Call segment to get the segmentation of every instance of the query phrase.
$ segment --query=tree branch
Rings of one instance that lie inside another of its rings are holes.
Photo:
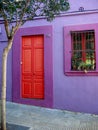
[[[27,0],[27,1],[24,8],[23,9],[19,22],[19,25],[22,25],[22,21],[26,11],[26,9],[30,3],[30,0]]]
[[[2,9],[0,11],[2,16],[4,20],[5,30],[6,30],[7,38],[11,37],[10,36],[10,35],[9,22],[8,23],[7,17],[4,11],[3,6]]]

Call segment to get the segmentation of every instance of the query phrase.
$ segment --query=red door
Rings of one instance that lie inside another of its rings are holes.
[[[44,39],[43,35],[39,35],[37,36],[27,36],[22,38],[22,60],[21,64],[22,72],[22,88],[21,90],[22,94],[22,98],[38,98],[43,99],[44,97]]]

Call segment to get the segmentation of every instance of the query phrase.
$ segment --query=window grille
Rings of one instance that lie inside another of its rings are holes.
[[[84,69],[91,71],[91,70],[95,70],[96,68],[96,64],[95,49],[95,35],[94,30],[89,30],[87,31],[75,31],[71,32],[71,44],[72,42],[71,47],[71,70],[76,71],[77,71],[86,70]]]

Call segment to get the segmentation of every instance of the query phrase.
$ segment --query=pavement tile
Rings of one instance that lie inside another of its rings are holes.
[[[7,122],[7,130],[29,130],[31,128],[24,126],[12,124],[8,124]]]
[[[40,107],[25,105],[15,103],[7,102],[7,122],[11,124],[18,125],[29,128],[29,130],[98,130],[98,115],[89,114],[81,113],[72,112],[63,110],[51,109]],[[25,130],[23,129],[21,128],[21,130]],[[13,130],[15,130],[14,128]]]

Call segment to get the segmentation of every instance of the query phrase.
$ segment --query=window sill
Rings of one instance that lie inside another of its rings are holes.
[[[65,72],[65,75],[68,76],[98,76],[98,71],[86,71],[88,72],[80,71],[68,71],[70,72]]]

